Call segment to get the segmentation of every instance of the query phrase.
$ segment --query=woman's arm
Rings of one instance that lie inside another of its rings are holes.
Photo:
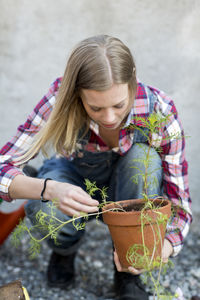
[[[44,179],[42,179],[34,178],[23,175],[17,175],[12,181],[9,187],[9,195],[11,199],[40,199],[40,195],[43,188],[44,183]]]
[[[67,183],[60,182],[52,180],[48,180],[45,191],[43,196],[45,200],[50,200],[55,201],[57,207],[64,213],[70,216],[76,215],[80,215],[80,212],[90,213],[98,211],[98,201],[91,198],[84,190],[77,186]],[[44,179],[32,178],[27,176],[21,175],[17,175],[12,181],[9,187],[9,196],[13,199],[31,199],[40,200],[41,195],[44,185]]]
[[[22,155],[31,145],[34,137],[37,132],[43,127],[47,120],[53,108],[55,101],[55,96],[60,84],[60,79],[57,79],[51,86],[47,94],[42,98],[28,117],[25,123],[19,126],[16,133],[13,137],[8,143],[4,145],[0,151],[0,196],[3,200],[8,201],[12,201],[13,198],[10,197],[8,191],[10,185],[13,179],[18,175],[23,174],[22,170],[14,165],[14,161]]]
[[[170,241],[173,247],[173,256],[177,255],[182,248],[184,239],[188,233],[190,224],[192,220],[191,205],[188,183],[188,165],[185,156],[185,139],[184,132],[173,101],[161,93],[158,97],[159,101],[157,108],[160,111],[165,115],[169,116],[168,122],[160,132],[160,146],[161,150],[160,154],[162,159],[163,173],[163,184],[164,194],[172,203],[172,217],[167,226],[166,238]]]

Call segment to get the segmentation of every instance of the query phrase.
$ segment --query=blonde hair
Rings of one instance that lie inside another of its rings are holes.
[[[137,84],[134,59],[128,47],[123,44],[119,39],[105,35],[98,35],[84,40],[77,44],[69,57],[61,85],[58,92],[55,105],[46,124],[36,136],[34,143],[26,153],[22,157],[21,161],[26,162],[42,150],[44,154],[47,154],[45,148],[49,143],[53,146],[56,153],[70,155],[76,148],[77,140],[81,129],[85,128],[84,136],[89,128],[89,118],[83,107],[80,97],[80,93],[81,89],[88,89],[102,91],[109,89],[114,84],[119,84],[128,83],[129,90],[129,94],[133,96],[136,90]]]

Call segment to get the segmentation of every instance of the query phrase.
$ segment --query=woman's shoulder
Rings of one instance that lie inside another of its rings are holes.
[[[160,89],[157,88],[150,85],[147,85],[139,81],[138,84],[138,86],[136,98],[140,99],[140,98],[148,100],[151,96],[152,94],[155,98],[155,101],[154,110],[162,112],[163,114],[167,114],[171,112],[176,112],[176,110],[174,102],[171,96],[170,96],[166,93]]]
[[[57,77],[53,82],[52,84],[51,82],[50,89],[53,95],[54,94],[57,92],[58,92],[59,89],[61,85],[62,79],[62,77]]]

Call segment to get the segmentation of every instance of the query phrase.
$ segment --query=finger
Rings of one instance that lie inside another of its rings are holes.
[[[128,266],[128,271],[133,274],[136,275],[138,275],[146,271],[143,269],[135,269],[135,268],[130,266],[129,268]]]
[[[96,208],[99,204],[99,202],[97,200],[93,199],[85,192],[80,188],[77,189],[71,190],[70,190],[68,194],[69,198],[71,198],[77,201],[78,202],[82,203],[88,206],[96,206]]]
[[[76,210],[77,211],[82,212],[80,211],[87,213],[91,213],[96,212],[100,209],[96,206],[88,206],[87,204],[83,204],[74,200],[75,199],[67,199],[65,202],[67,206],[68,206]]]
[[[80,212],[73,209],[67,206],[62,206],[62,204],[59,208],[63,213],[71,217],[76,216],[74,217],[79,217],[81,216]]]
[[[73,186],[74,188],[74,190],[76,190],[83,195],[89,199],[94,199],[88,194],[90,193],[88,193],[83,189],[79,186]]]
[[[163,246],[162,251],[162,259],[167,259],[171,256],[173,252],[173,248],[171,242],[167,239],[165,237]]]
[[[162,261],[164,263],[168,263],[168,258],[164,258],[163,256]]]
[[[88,213],[82,210],[82,211],[77,210],[72,207],[71,207],[68,205],[66,206],[62,204],[60,204],[59,209],[65,214],[72,217],[83,217],[81,213],[82,212],[86,213],[86,214]]]
[[[114,261],[118,272],[129,272],[128,269],[129,268],[124,268],[122,267],[120,262],[119,259],[119,258],[116,251],[114,251]]]
[[[66,211],[70,209],[74,211],[80,215],[80,212],[89,213],[94,213],[98,212],[98,207],[96,206],[88,206],[78,202],[73,199],[65,199],[60,203],[60,207],[62,210],[66,210]]]
[[[114,254],[114,260],[116,267],[119,273],[120,272],[127,272],[131,273],[135,275],[141,274],[142,273],[146,271],[143,269],[135,269],[135,268],[130,266],[127,268],[122,268],[121,264],[120,263],[119,258],[115,249]]]
[[[119,260],[116,250],[114,252],[114,261],[118,272],[122,272],[122,267]]]

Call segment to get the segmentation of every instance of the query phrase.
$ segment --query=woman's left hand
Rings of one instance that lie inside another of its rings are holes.
[[[167,263],[169,258],[173,253],[173,248],[171,242],[167,239],[165,237],[164,242],[164,244],[162,250],[162,261],[163,263]]]
[[[136,269],[132,267],[131,266],[127,268],[123,268],[120,263],[119,258],[115,249],[114,254],[114,261],[118,272],[126,272],[131,273],[135,275],[137,275],[142,273],[146,270],[142,269]]]
[[[144,270],[146,269],[136,269],[130,266],[131,267],[126,268],[122,268],[121,264],[120,263],[119,258],[115,249],[114,254],[114,260],[116,267],[119,273],[120,272],[127,272],[131,273],[135,275],[138,275],[146,271]],[[165,239],[164,238],[164,242],[162,252],[162,259],[163,263],[167,263],[168,261],[168,259],[173,252],[173,248],[169,240]]]

